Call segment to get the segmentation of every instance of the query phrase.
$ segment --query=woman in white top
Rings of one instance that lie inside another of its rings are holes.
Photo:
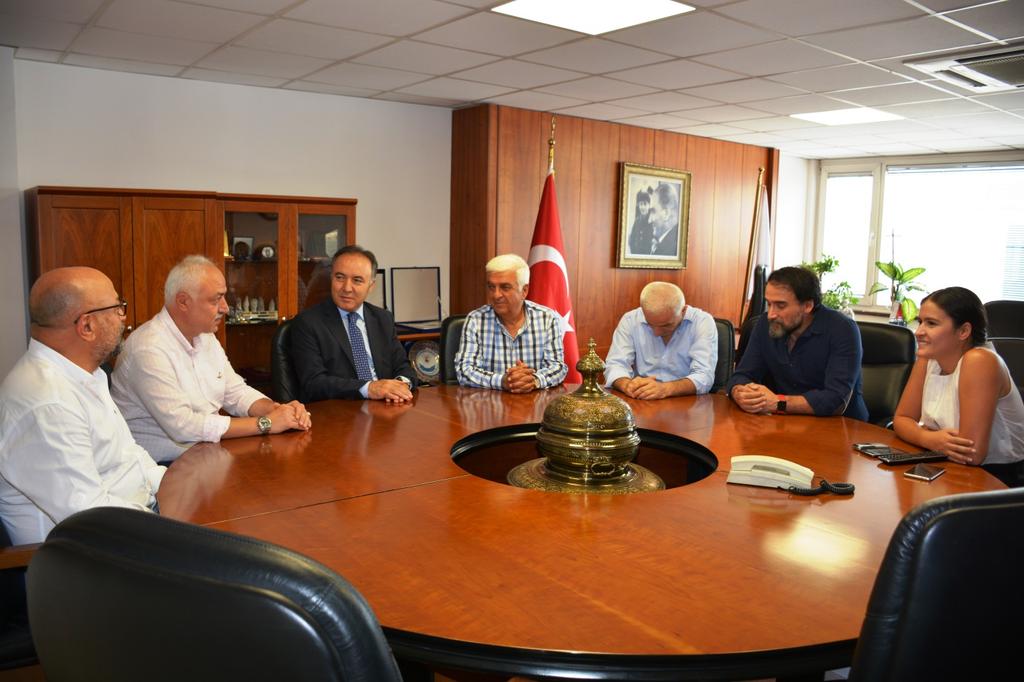
[[[972,291],[961,287],[951,287],[933,292],[923,300],[918,318],[919,325],[915,333],[918,344],[917,359],[896,411],[893,427],[902,440],[945,454],[954,462],[981,466],[1010,486],[1024,486],[1024,404],[1004,362],[986,341],[987,322],[981,301]]]

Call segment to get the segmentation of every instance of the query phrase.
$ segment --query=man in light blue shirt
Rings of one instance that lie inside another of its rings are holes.
[[[640,298],[641,306],[624,314],[616,329],[606,362],[606,385],[637,399],[655,399],[707,393],[713,384],[718,355],[717,331],[714,319],[709,313],[685,304],[683,292],[674,283],[652,282],[642,290]]]

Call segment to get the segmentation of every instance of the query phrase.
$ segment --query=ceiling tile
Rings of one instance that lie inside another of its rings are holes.
[[[977,5],[993,1],[991,0],[918,0],[920,4],[935,12],[943,12]]]
[[[299,78],[328,65],[331,61],[311,57],[240,47],[225,47],[198,62],[197,66],[220,70],[282,78]]]
[[[588,38],[552,48],[523,55],[522,59],[529,61],[596,74],[670,60],[668,56],[642,49],[596,38]]]
[[[991,111],[989,108],[967,99],[959,98],[928,102],[880,107],[884,110],[909,118],[926,118]]]
[[[954,94],[919,83],[905,83],[894,85],[847,90],[828,93],[830,97],[865,106],[878,106],[954,98]]]
[[[416,35],[417,40],[504,56],[512,56],[539,49],[546,48],[580,38],[582,34],[516,18],[484,11]]]
[[[426,75],[391,69],[348,63],[343,63],[328,67],[309,76],[304,80],[347,86],[381,90],[390,90],[426,80]]]
[[[538,111],[548,111],[587,103],[583,100],[535,91],[525,91],[523,92],[516,92],[487,99],[487,102]]]
[[[880,136],[897,141],[919,143],[931,142],[945,140],[962,140],[968,138],[964,134],[948,130],[922,126],[921,129],[914,131],[907,131],[892,134],[886,133]]]
[[[22,47],[15,50],[14,59],[21,59],[45,62],[58,62],[64,52],[57,50],[48,50],[33,48]]]
[[[392,41],[389,37],[283,19],[276,19],[258,28],[233,43],[241,46],[336,60],[348,58]]]
[[[287,12],[285,17],[356,30],[395,36],[404,36],[439,25],[470,13],[471,9],[433,0],[375,0],[368,2],[361,0],[307,0],[297,7]]]
[[[607,120],[619,118],[623,118],[641,113],[624,107],[614,105],[598,103],[584,105],[564,108],[558,110],[560,114],[570,115],[599,120]]]
[[[744,133],[744,134],[725,136],[719,139],[745,144],[773,147],[787,140],[787,138],[766,133]]]
[[[665,129],[673,127],[677,127],[698,125],[701,121],[672,116],[664,114],[649,114],[642,116],[637,116],[615,119],[618,123],[643,127],[659,129]]]
[[[379,90],[312,82],[308,81],[292,81],[282,87],[285,89],[319,93],[336,95],[360,97],[370,97],[380,92]]]
[[[668,128],[674,132],[705,137],[714,137],[718,136],[742,134],[749,131],[727,125],[715,124],[703,124],[705,125],[687,126],[680,128]]]
[[[674,60],[674,61],[657,64],[616,72],[608,75],[627,81],[664,89],[680,89],[712,83],[735,80],[737,76],[735,73],[685,60]]]
[[[475,101],[511,92],[509,88],[490,84],[472,82],[451,78],[443,77],[430,80],[399,89],[397,92],[437,98],[452,99],[459,99],[463,101]]]
[[[1014,116],[1010,114],[999,112],[992,112],[950,117],[942,117],[930,119],[929,123],[936,126],[953,130],[965,131],[980,137],[987,133],[1001,133],[1005,132],[1024,133],[1024,118]]]
[[[288,6],[295,4],[295,0],[201,0],[201,4],[209,6],[266,15],[270,15],[274,14]]]
[[[792,130],[804,128],[819,127],[819,125],[812,122],[793,118],[789,116],[772,116],[774,117],[737,121],[734,125],[751,131],[760,132],[768,132]]]
[[[372,97],[373,99],[380,100],[385,100],[403,103],[425,105],[452,108],[464,104],[463,100],[448,99],[422,96],[409,93],[389,92]]]
[[[544,92],[593,101],[601,101],[652,93],[655,89],[640,85],[603,77],[591,77],[578,80],[537,88]]]
[[[262,16],[164,0],[114,0],[102,13],[96,22],[97,26],[134,33],[211,42],[226,42],[266,19]]]
[[[917,154],[936,153],[933,149],[926,147],[904,143],[880,143],[876,144],[868,144],[860,147],[865,151],[872,154],[890,155],[907,154]]]
[[[354,62],[389,68],[441,75],[495,61],[496,57],[479,53],[408,40],[404,40],[354,58]]]
[[[674,92],[659,92],[650,94],[615,100],[611,103],[657,113],[687,109],[693,109],[717,104],[716,102],[702,98]]]
[[[843,126],[824,126],[832,129],[841,128],[848,134],[888,135],[919,131],[923,129],[929,129],[929,126],[919,121],[904,119],[897,120],[881,121],[870,123],[845,125]]]
[[[786,84],[814,92],[819,92],[902,83],[908,82],[906,78],[883,69],[862,64],[852,64],[820,69],[792,72],[772,76],[771,80]]]
[[[686,94],[690,94],[730,103],[740,103],[757,100],[801,94],[805,94],[801,90],[767,80],[756,78],[745,79],[690,88],[686,90]]]
[[[638,47],[648,48],[681,57],[689,56],[772,41],[778,38],[777,34],[750,26],[707,12],[696,12],[677,16],[606,34],[605,38]]]
[[[716,11],[728,16],[748,22],[791,36],[799,36],[843,29],[923,15],[924,12],[906,3],[887,0],[802,0],[747,0],[720,8]]]
[[[4,45],[55,50],[65,50],[82,29],[80,25],[69,23],[36,19],[32,17],[4,15],[0,14],[0,45]]]
[[[776,42],[701,56],[696,61],[747,75],[761,76],[789,71],[848,63],[847,59],[792,40],[783,40]]]
[[[826,111],[845,108],[849,108],[848,104],[817,95],[802,95],[798,96],[756,101],[745,103],[749,107],[773,113],[787,115],[799,113]]]
[[[966,139],[962,141],[942,141],[928,145],[940,152],[951,153],[973,151],[1003,151],[1009,149],[1009,147],[981,139]]]
[[[531,88],[579,78],[584,75],[578,72],[559,69],[552,67],[515,60],[508,59],[452,74],[458,78],[518,88]]]
[[[973,98],[976,102],[1006,110],[1019,110],[1024,109],[1024,90],[1018,90],[1018,91],[995,93],[987,95],[979,95]]]
[[[110,57],[169,64],[190,65],[218,46],[214,43],[204,42],[123,32],[95,27],[85,29],[72,43],[71,50],[82,53]]]
[[[721,105],[719,106],[688,110],[683,113],[687,116],[702,121],[714,123],[721,123],[769,117],[765,112],[734,105]]]
[[[66,56],[63,63],[76,66],[154,75],[173,76],[179,74],[183,69],[179,66],[126,60],[71,53]]]
[[[996,3],[949,13],[945,16],[999,39],[1008,39],[1024,36],[1024,3],[1020,0],[1009,0],[1005,2]]]
[[[254,86],[277,87],[287,82],[288,78],[277,78],[257,75],[234,73],[198,68],[189,68],[181,76],[188,79],[219,82]]]
[[[451,3],[473,8],[481,9],[498,4],[501,2],[505,2],[508,0],[445,0]]]
[[[97,10],[107,0],[0,0],[0,16],[3,16],[3,22],[9,21],[11,17],[27,17],[46,20],[84,24],[90,20]]]
[[[893,23],[816,35],[805,38],[807,42],[863,60],[873,60],[957,48],[984,42],[984,38],[934,17],[923,17]]]

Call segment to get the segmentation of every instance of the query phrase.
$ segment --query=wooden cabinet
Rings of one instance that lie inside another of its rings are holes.
[[[276,325],[329,296],[330,257],[338,247],[355,242],[355,199],[339,199],[169,191],[64,187],[39,187],[26,192],[26,209],[29,220],[32,280],[51,268],[83,264],[100,270],[110,277],[117,291],[129,301],[127,324],[131,329],[153,317],[163,305],[163,285],[170,268],[187,254],[203,254],[224,268],[231,316],[218,334],[235,368],[263,390],[269,380],[270,342]]]

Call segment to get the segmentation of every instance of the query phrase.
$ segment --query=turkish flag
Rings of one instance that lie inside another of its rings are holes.
[[[531,275],[528,299],[552,309],[560,316],[565,361],[569,368],[565,381],[569,383],[582,383],[582,377],[576,369],[579,356],[565,254],[554,183],[554,173],[549,173],[546,179],[533,235],[528,261]]]

